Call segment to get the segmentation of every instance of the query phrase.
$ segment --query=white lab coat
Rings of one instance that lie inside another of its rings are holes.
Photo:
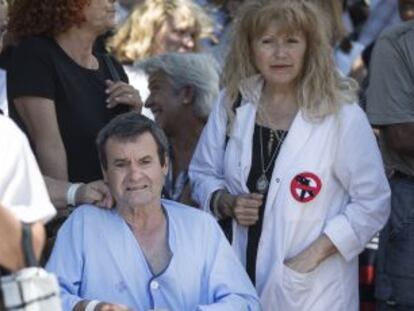
[[[384,173],[382,161],[373,133],[364,113],[357,104],[345,104],[337,116],[329,116],[318,122],[308,122],[300,110],[292,124],[275,163],[266,204],[262,232],[258,248],[256,268],[256,285],[264,310],[313,310],[317,311],[330,310],[358,310],[358,255],[370,239],[385,223],[389,215],[390,205],[390,190]],[[249,193],[246,184],[251,165],[253,136],[257,105],[262,87],[261,78],[255,77],[244,81],[240,90],[243,98],[240,107],[238,107],[227,145],[225,140],[227,120],[224,104],[225,90],[221,95],[202,134],[191,163],[189,173],[192,183],[194,198],[206,211],[210,211],[210,197],[215,190],[224,188],[233,194]],[[313,271],[307,274],[298,273],[284,266],[284,260],[294,256],[306,248],[325,232],[340,252],[325,260]],[[322,184],[319,194],[312,200],[306,203],[299,202],[292,196],[291,183],[296,174],[309,172],[318,176]],[[244,265],[246,260],[247,229],[233,221],[233,248]]]

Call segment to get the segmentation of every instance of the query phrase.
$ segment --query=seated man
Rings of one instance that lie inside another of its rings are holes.
[[[97,144],[104,176],[116,204],[113,210],[100,209],[89,205],[77,209],[64,224],[60,230],[47,269],[57,274],[60,283],[64,310],[127,310],[146,311],[151,309],[176,311],[197,310],[261,310],[255,291],[241,265],[236,258],[214,219],[202,212],[168,200],[161,200],[161,192],[169,164],[167,139],[161,129],[152,121],[134,112],[130,112],[113,119],[99,134]]]

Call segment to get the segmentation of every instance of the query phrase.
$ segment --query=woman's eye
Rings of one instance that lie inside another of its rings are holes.
[[[289,43],[297,43],[300,41],[296,38],[288,38],[287,41]]]

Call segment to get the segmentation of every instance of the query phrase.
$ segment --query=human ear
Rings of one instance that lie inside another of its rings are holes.
[[[192,104],[194,97],[195,94],[194,89],[192,86],[186,85],[188,86],[184,86],[180,91],[181,102],[185,105]]]
[[[107,170],[103,168],[102,164],[101,166],[101,170],[103,175],[103,179],[106,184],[108,183],[108,181]]]
[[[169,159],[167,155],[163,156],[165,157],[164,160],[164,165],[162,167],[162,171],[164,176],[166,176],[168,172],[169,164]]]

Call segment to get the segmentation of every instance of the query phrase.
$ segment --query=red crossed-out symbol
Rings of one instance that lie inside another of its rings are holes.
[[[291,183],[291,187],[290,188],[292,196],[299,202],[304,203],[308,202],[314,199],[319,193],[322,187],[322,184],[320,178],[314,174],[309,172],[304,172],[299,174],[294,177]]]

